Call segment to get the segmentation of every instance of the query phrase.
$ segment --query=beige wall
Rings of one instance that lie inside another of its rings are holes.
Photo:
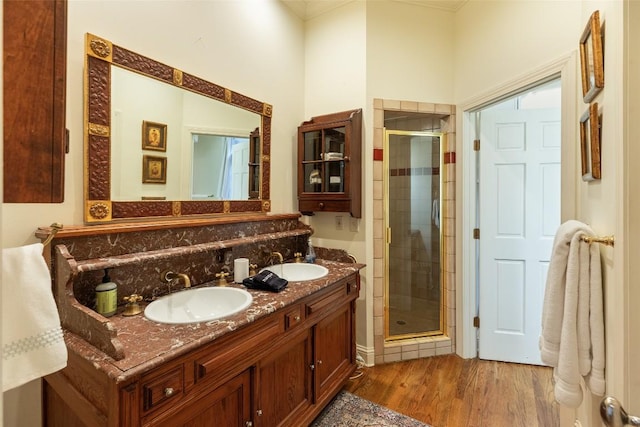
[[[455,71],[454,96],[457,104],[463,103],[469,98],[500,86],[576,49],[584,25],[581,12],[582,8],[580,1],[567,0],[549,1],[530,0],[514,1],[470,0],[455,15],[455,48],[454,53]]]
[[[304,120],[308,120],[313,116],[361,108],[365,111],[366,69],[366,4],[356,0],[305,22],[305,98]],[[364,226],[368,212],[363,208],[363,218],[353,220],[348,212],[334,213],[318,213],[311,217],[302,217],[304,221],[313,227],[315,231],[311,241],[316,245],[343,249],[355,256],[359,262],[366,263],[366,230]],[[367,272],[371,269],[367,267],[361,271],[362,285],[361,295],[357,305],[356,322],[356,332],[358,345],[367,347],[367,325],[370,314],[366,297],[369,281]],[[336,230],[335,223],[335,216],[341,216],[343,221],[343,230]],[[363,138],[366,137],[368,127],[366,117],[363,118]],[[297,188],[294,181],[293,196],[297,210]],[[294,150],[295,159],[291,164],[296,166],[298,150]],[[363,165],[367,162],[366,149],[363,153]],[[363,190],[366,194],[368,184],[364,183]],[[352,231],[352,220],[357,230]],[[293,166],[295,175],[298,170]]]

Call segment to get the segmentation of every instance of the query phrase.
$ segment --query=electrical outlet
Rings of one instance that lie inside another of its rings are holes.
[[[343,230],[343,217],[341,216],[335,216],[335,226],[336,230]]]
[[[352,232],[358,232],[359,230],[359,220],[356,218],[350,217],[349,222],[349,230]]]

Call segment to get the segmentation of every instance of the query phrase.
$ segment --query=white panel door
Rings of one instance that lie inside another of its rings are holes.
[[[248,174],[249,152],[249,144],[247,140],[233,145],[232,152],[232,200],[243,200],[248,198]]]
[[[507,111],[487,110],[481,112],[481,131],[479,203],[480,242],[479,263],[479,357],[485,359],[541,365],[538,346],[544,288],[554,235],[560,222],[560,111],[556,109]]]

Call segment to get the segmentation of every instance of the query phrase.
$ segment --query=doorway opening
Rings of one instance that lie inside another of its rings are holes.
[[[388,155],[385,168],[385,218],[387,230],[385,287],[385,340],[395,340],[443,334],[445,321],[442,272],[441,205],[441,178],[443,145],[445,137],[444,133],[394,130],[385,130],[385,151]]]
[[[249,161],[249,137],[224,134],[191,133],[192,151],[192,178],[190,199],[195,200],[243,200],[249,198],[249,178],[247,165]]]
[[[508,98],[471,112],[472,126],[475,130],[476,194],[475,215],[477,240],[475,247],[478,338],[478,356],[483,359],[532,364],[541,364],[538,347],[544,289],[554,236],[560,222],[561,210],[561,91],[560,78],[534,85]]]

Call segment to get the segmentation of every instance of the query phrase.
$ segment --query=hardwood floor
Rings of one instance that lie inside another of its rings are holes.
[[[381,365],[362,369],[364,375],[347,383],[346,390],[361,397],[436,427],[555,427],[559,425],[558,404],[554,401],[551,368],[471,359],[463,359],[455,355],[447,355]]]

